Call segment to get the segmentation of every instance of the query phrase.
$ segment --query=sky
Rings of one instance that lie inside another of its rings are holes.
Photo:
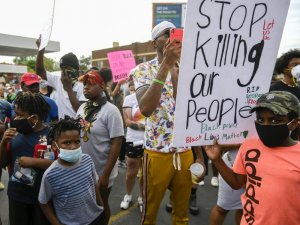
[[[122,45],[126,45],[135,42],[144,42],[151,39],[152,17],[152,2],[186,2],[186,0],[156,0],[154,1],[148,0],[56,0],[55,11],[51,37],[51,40],[60,42],[61,52],[47,54],[45,55],[58,61],[61,56],[71,51],[78,56],[89,56],[93,50],[108,48],[112,47],[112,42],[118,42]],[[2,0],[0,4],[0,33],[22,36],[26,37],[37,38],[45,26],[47,13],[49,13],[48,0]],[[292,48],[300,48],[300,0],[291,0],[286,23],[283,34],[279,51],[279,55],[284,52]],[[0,62],[11,62],[13,58],[0,56]]]

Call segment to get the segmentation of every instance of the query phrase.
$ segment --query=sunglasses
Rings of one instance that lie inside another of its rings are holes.
[[[168,30],[166,31],[156,38],[156,40],[160,37],[169,38],[170,36],[170,30]]]

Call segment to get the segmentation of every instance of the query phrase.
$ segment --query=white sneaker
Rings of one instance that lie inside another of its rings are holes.
[[[197,184],[200,186],[204,186],[205,184],[204,180],[203,180]]]
[[[211,180],[211,185],[214,187],[218,187],[219,185],[218,177],[213,176]]]
[[[138,197],[138,199],[137,199],[140,211],[142,214],[143,208],[143,202],[142,197]]]
[[[126,210],[124,209],[128,209],[130,204],[132,200],[132,195],[127,195],[127,193],[124,197],[124,198],[120,205],[120,208]]]

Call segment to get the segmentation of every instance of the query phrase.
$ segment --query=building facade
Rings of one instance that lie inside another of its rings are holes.
[[[155,49],[152,46],[151,41],[150,41],[142,43],[136,42],[129,45],[119,46],[117,42],[113,43],[114,47],[110,48],[92,51],[92,66],[95,66],[99,68],[105,67],[109,67],[109,61],[108,63],[107,53],[117,51],[127,50],[131,50],[133,53],[137,64],[153,59],[156,55]]]

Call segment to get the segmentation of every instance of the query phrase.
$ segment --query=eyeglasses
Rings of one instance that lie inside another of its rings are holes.
[[[166,30],[166,31],[156,38],[156,40],[160,37],[169,38],[170,36],[170,30]]]

